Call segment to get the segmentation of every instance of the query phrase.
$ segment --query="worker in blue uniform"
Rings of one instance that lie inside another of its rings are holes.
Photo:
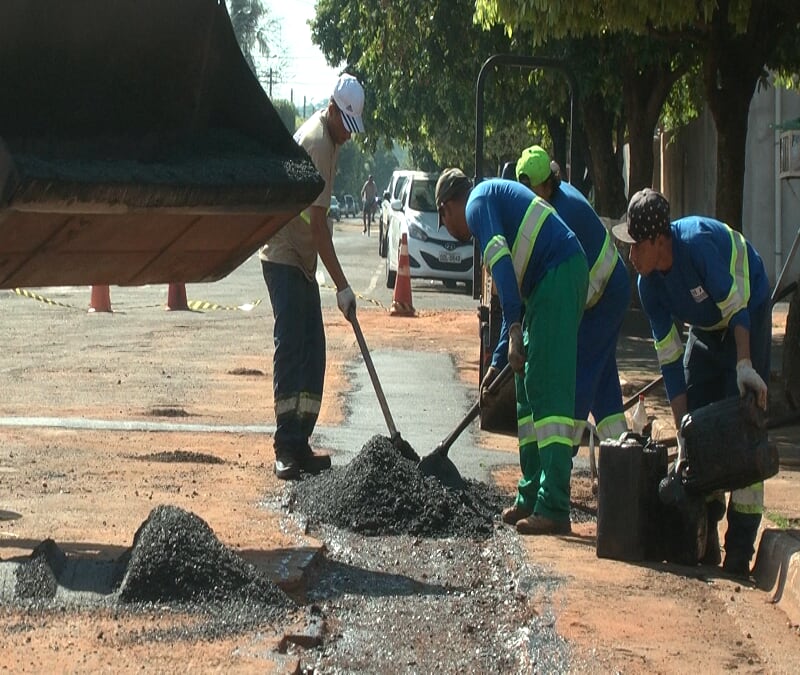
[[[519,448],[522,473],[514,505],[503,511],[502,518],[523,534],[564,534],[570,532],[570,478],[574,430],[575,376],[578,330],[588,287],[588,265],[578,240],[550,205],[517,181],[498,179],[484,181],[473,188],[462,170],[446,169],[438,179],[435,194],[441,222],[459,242],[476,238],[497,289],[503,313],[501,335],[482,386],[486,386],[507,359],[515,372]]]
[[[752,390],[760,407],[767,410],[767,383],[770,370],[771,314],[768,279],[761,258],[742,234],[713,218],[689,216],[670,223],[668,202],[662,194],[647,188],[634,194],[629,203],[626,222],[613,227],[615,237],[631,244],[630,259],[639,274],[638,287],[643,309],[649,317],[656,350],[677,429],[686,413],[717,400]],[[727,509],[724,570],[735,575],[748,575],[756,537],[763,510],[763,482],[731,493]],[[704,562],[718,565],[721,559],[717,524],[725,512],[724,494],[716,494],[708,497],[709,535]],[[675,320],[689,325],[685,352]],[[679,454],[683,454],[683,439],[678,431]]]
[[[516,166],[516,179],[531,188],[538,196],[550,203],[567,226],[575,233],[585,252],[589,267],[589,287],[578,335],[574,452],[579,447],[587,424],[586,420],[591,412],[599,439],[617,438],[628,429],[623,409],[622,393],[616,359],[616,348],[623,320],[631,299],[631,285],[626,267],[616,248],[609,232],[581,192],[568,183],[562,182],[546,151],[537,144],[523,150]]]

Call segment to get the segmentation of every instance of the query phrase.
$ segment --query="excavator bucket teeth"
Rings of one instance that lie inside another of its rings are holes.
[[[229,273],[318,196],[325,184],[307,155],[294,141],[242,56],[223,0],[1,0],[0,5],[0,288],[79,284],[140,285],[150,283],[215,281]]]

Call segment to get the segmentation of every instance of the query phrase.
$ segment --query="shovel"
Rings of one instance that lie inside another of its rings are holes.
[[[451,433],[442,441],[436,447],[432,452],[422,458],[418,465],[418,469],[426,476],[436,477],[444,486],[459,489],[463,488],[464,481],[455,465],[448,457],[449,449],[462,432],[476,419],[480,410],[480,398],[472,406],[465,416]],[[512,367],[508,363],[495,378],[487,388],[485,394],[490,395],[497,391],[513,374]]]
[[[412,461],[419,462],[419,457],[410,444],[402,438],[397,430],[389,408],[362,331],[354,311],[350,320],[363,357],[381,409],[389,431],[391,442],[401,455]]]

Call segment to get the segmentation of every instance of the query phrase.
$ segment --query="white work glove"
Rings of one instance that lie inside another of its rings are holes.
[[[498,370],[493,366],[489,366],[481,382],[480,389],[480,393],[481,401],[485,395],[486,397],[487,390],[498,374]]]
[[[523,373],[526,359],[521,323],[515,322],[509,327],[509,338],[508,361],[515,373]]]
[[[687,459],[685,447],[685,440],[680,429],[679,428],[676,434],[677,446],[677,456],[675,466],[675,474],[680,477],[685,463]]]
[[[767,405],[767,386],[759,374],[754,370],[750,359],[742,359],[737,362],[736,368],[737,380],[737,385],[741,396],[745,395],[747,389],[753,390],[756,395],[756,400],[759,407],[766,411]]]
[[[338,307],[348,321],[352,321],[356,311],[356,296],[349,285],[337,292],[336,297]]]

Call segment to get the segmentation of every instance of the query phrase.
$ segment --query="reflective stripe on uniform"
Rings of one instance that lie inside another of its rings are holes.
[[[704,327],[707,331],[726,327],[733,315],[747,307],[750,297],[749,263],[745,239],[742,234],[728,227],[731,239],[730,273],[732,282],[729,294],[722,302],[716,303],[721,315],[721,320],[712,326]]]
[[[548,216],[555,213],[553,207],[539,197],[535,197],[531,203],[519,227],[512,249],[512,260],[518,285],[521,289],[523,279],[540,230]]]
[[[744,514],[763,514],[764,508],[764,482],[759,482],[741,489],[735,490],[731,493],[731,506],[733,511]]]
[[[574,420],[571,418],[556,416],[551,416],[534,422],[538,444],[540,449],[544,448],[551,444],[560,443],[566,445],[571,446],[574,426]]]
[[[662,367],[672,363],[682,357],[683,353],[683,345],[675,325],[673,324],[669,333],[661,340],[655,342],[655,347],[659,364]]]
[[[307,210],[303,210],[299,215],[302,220],[307,224],[311,225],[311,219],[310,214]]]
[[[584,432],[588,425],[588,421],[574,420],[573,440],[572,444],[575,448],[575,446],[580,446],[581,444]]]
[[[600,299],[615,268],[618,258],[618,252],[612,241],[610,234],[606,231],[604,242],[598,257],[590,269],[589,278],[589,285],[587,294],[586,309],[590,308],[596,304]]]
[[[518,441],[520,446],[536,442],[536,433],[532,414],[518,419]]]
[[[629,430],[624,413],[616,413],[606,417],[597,424],[597,435],[601,441],[608,438],[617,439],[625,432]]]
[[[275,400],[275,417],[291,413],[299,415],[318,415],[321,407],[321,398],[317,395],[303,392],[303,393],[293,395]]]
[[[498,260],[505,255],[510,255],[510,250],[504,236],[500,235],[496,235],[490,239],[483,253],[483,259],[491,271]]]

